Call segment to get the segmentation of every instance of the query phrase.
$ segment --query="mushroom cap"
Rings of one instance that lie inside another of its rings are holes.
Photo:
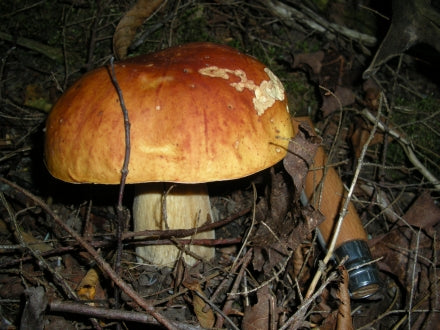
[[[186,183],[196,183],[234,179],[250,175],[273,165],[285,156],[289,139],[294,135],[283,86],[277,77],[260,62],[229,47],[210,43],[190,43],[122,61],[114,64],[115,75],[121,89],[129,117],[131,151],[126,182],[131,183],[162,181]],[[125,128],[120,102],[107,67],[101,67],[84,75],[61,96],[50,113],[46,125],[45,158],[47,169],[55,177],[66,182],[114,184],[120,183],[125,150]]]

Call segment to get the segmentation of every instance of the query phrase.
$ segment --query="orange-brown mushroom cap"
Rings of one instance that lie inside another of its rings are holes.
[[[136,183],[158,181],[193,183],[234,179],[249,175],[271,166],[285,156],[289,138],[294,136],[284,90],[278,78],[260,62],[229,47],[208,43],[191,43],[123,61],[114,65],[116,77],[122,91],[131,124],[131,152],[126,183]],[[54,177],[69,182],[115,184],[120,182],[125,149],[125,131],[121,106],[107,67],[102,67],[86,74],[62,95],[50,113],[46,125],[45,157],[47,168]]]

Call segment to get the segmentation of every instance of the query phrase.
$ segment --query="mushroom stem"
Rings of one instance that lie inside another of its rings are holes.
[[[156,183],[145,183],[136,186],[136,190],[133,207],[134,228],[136,231],[151,230],[182,229],[188,229],[198,227],[213,219],[211,211],[210,201],[206,184],[177,184],[170,186],[172,184]],[[137,247],[136,252],[138,256],[158,266],[168,266],[172,267],[178,258],[179,249],[175,246],[163,245],[152,245],[148,246]],[[203,259],[210,259],[214,257],[215,250],[211,247],[193,245],[188,248]],[[215,235],[214,230],[193,235],[194,238],[214,238]],[[184,258],[188,264],[193,265],[197,260],[185,253]]]

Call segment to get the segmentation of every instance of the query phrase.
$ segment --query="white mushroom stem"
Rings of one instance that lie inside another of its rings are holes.
[[[209,221],[213,220],[208,192],[206,184],[177,184],[167,191],[171,185],[162,183],[147,183],[138,185],[137,184],[133,207],[134,228],[136,231],[151,230],[182,229],[189,229],[198,227]],[[151,245],[145,246],[137,247],[136,252],[142,261],[146,260],[155,265],[172,267],[175,263],[178,257],[179,249],[172,245]],[[187,247],[193,252],[204,259],[208,260],[214,257],[215,250],[211,247],[206,247],[198,245],[192,245]],[[215,234],[213,230],[194,235],[193,238],[214,238]],[[192,266],[197,260],[186,254],[184,255],[185,261]],[[166,215],[162,214],[166,211]]]

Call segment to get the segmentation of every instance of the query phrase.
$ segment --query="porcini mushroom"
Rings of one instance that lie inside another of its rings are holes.
[[[230,180],[250,175],[269,167],[281,160],[286,154],[288,139],[294,135],[284,89],[279,79],[260,62],[229,47],[208,43],[192,43],[122,61],[114,65],[116,77],[123,94],[131,125],[131,157],[129,161],[127,183],[137,184],[133,214],[135,230],[194,228],[212,220],[208,193],[205,183],[213,181]],[[119,184],[125,150],[123,117],[118,97],[107,68],[102,67],[86,74],[62,95],[50,113],[46,126],[45,159],[48,170],[55,177],[64,181],[81,183]],[[173,246],[145,246],[137,248],[137,254],[155,264],[172,266],[179,250]],[[191,250],[206,260],[214,256],[214,248],[191,246]],[[214,236],[210,233],[198,233],[195,238]],[[194,263],[192,258],[185,256],[187,262]],[[175,188],[168,189],[170,183],[176,183]],[[161,204],[166,200],[166,208]]]

